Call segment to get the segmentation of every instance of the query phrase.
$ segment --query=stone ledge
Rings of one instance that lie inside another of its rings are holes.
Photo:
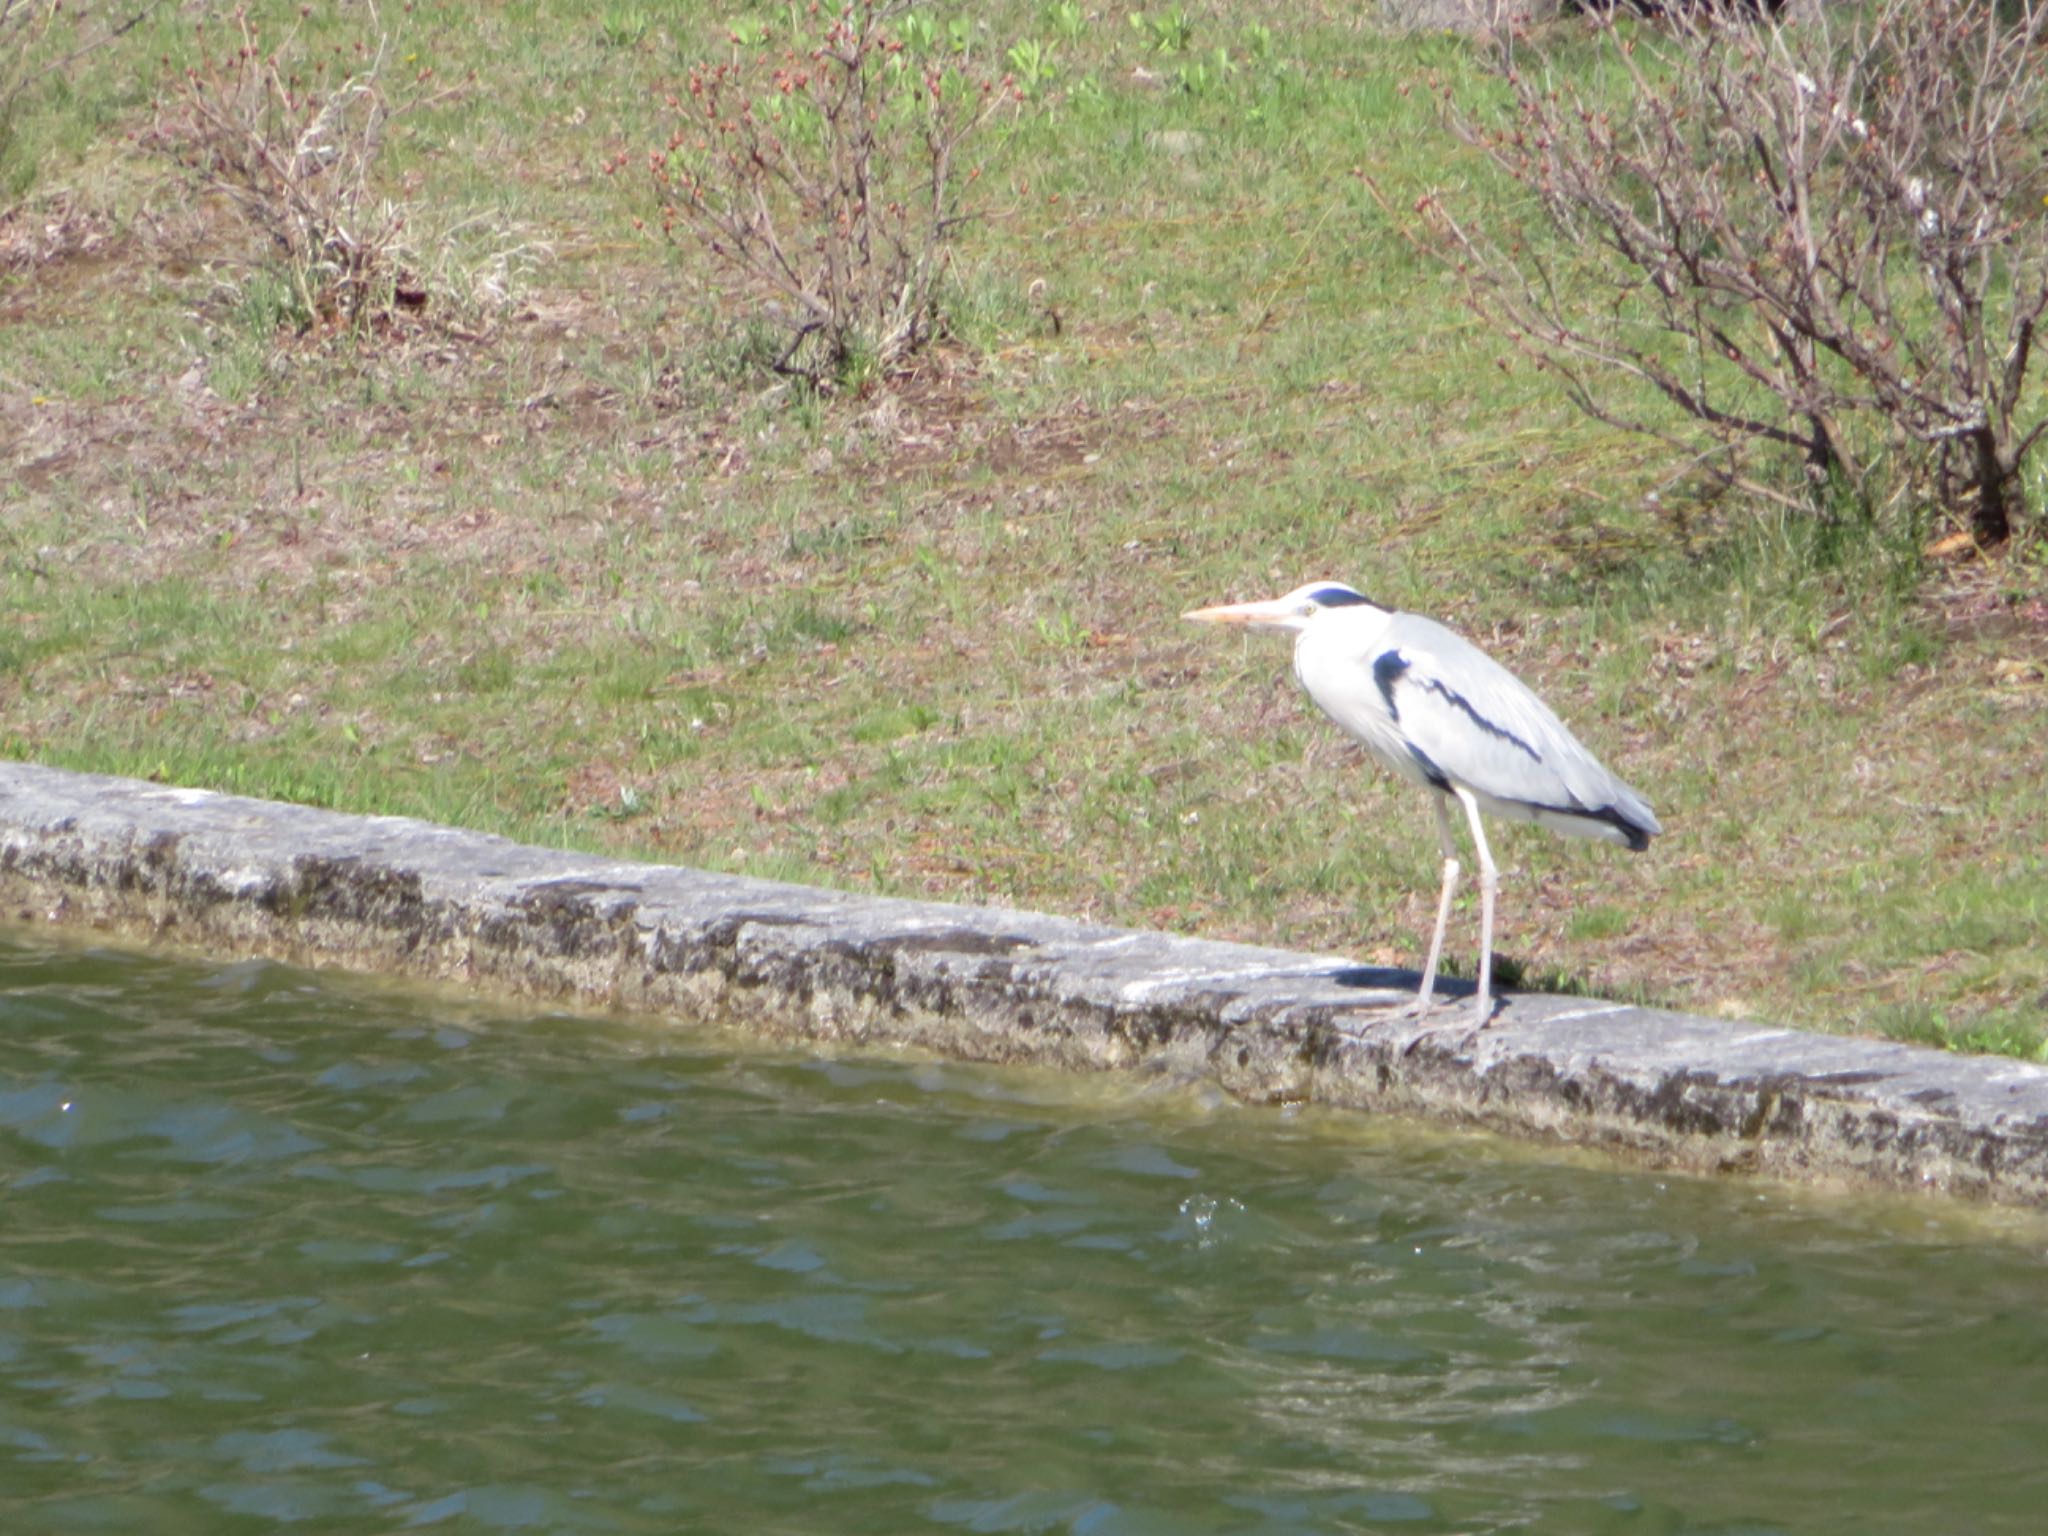
[[[1567,997],[1508,993],[1492,1028],[1476,1035],[1453,1008],[1426,1025],[1391,1017],[1414,978],[1323,956],[1107,927],[1033,913],[881,898],[543,849],[409,819],[365,816],[0,762],[0,916],[180,942],[214,952],[463,981],[495,990],[742,1023],[776,1036],[914,1044],[955,1057],[1205,1077],[1241,1097],[1407,1114],[1620,1151],[1661,1166],[1936,1190],[2017,1204],[2048,1204],[2048,1069],[2003,1059],[1962,1057],[1898,1043],[1818,1035]]]

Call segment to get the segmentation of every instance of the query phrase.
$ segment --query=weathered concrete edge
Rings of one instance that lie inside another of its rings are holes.
[[[1428,1026],[1389,1017],[1413,979],[1360,969],[1342,959],[1100,926],[1035,913],[887,899],[548,850],[402,818],[370,817],[0,762],[0,916],[180,942],[217,952],[457,980],[515,993],[738,1021],[775,1035],[915,1044],[961,1058],[1205,1076],[1240,1096],[1416,1115],[1619,1150],[1662,1166],[1931,1189],[2011,1203],[2048,1204],[2048,1069],[1877,1041],[1823,1036],[1572,998],[1511,994],[1492,1029],[1475,1035],[1454,1012]]]

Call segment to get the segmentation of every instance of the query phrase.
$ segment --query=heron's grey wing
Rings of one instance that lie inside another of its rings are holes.
[[[1503,800],[1568,804],[1569,790],[1558,770],[1553,742],[1527,709],[1513,708],[1524,688],[1509,674],[1474,649],[1466,656],[1448,655],[1410,643],[1387,648],[1375,659],[1374,676],[1407,746],[1430,775]]]
[[[1431,621],[1415,620],[1390,640],[1375,662],[1375,676],[1411,752],[1438,775],[1504,804],[1606,822],[1617,816],[1634,831],[1628,841],[1659,830],[1649,807],[1585,748],[1541,699],[1507,669],[1467,641]]]

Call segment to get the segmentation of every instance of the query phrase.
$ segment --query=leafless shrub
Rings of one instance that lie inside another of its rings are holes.
[[[669,237],[692,240],[739,279],[739,297],[751,299],[764,287],[777,296],[785,343],[773,366],[780,373],[827,384],[858,359],[882,368],[928,343],[938,327],[936,296],[949,241],[966,218],[964,196],[979,170],[960,166],[962,146],[1015,97],[1008,83],[977,70],[959,36],[950,37],[906,0],[846,0],[822,17],[823,34],[809,46],[777,45],[763,24],[731,34],[727,57],[692,70],[683,89],[664,101],[674,125],[646,160],[660,200],[660,224]]]
[[[1597,419],[1677,443],[1720,480],[1802,506],[1814,503],[1749,475],[1741,449],[1763,442],[1797,451],[1815,482],[1846,481],[1868,505],[1910,480],[1968,518],[1980,542],[1997,543],[2025,522],[2022,465],[2048,429],[2048,400],[2026,380],[2048,293],[2048,47],[2045,0],[1889,0],[1770,16],[1739,0],[1694,0],[1647,23],[1596,15],[1592,60],[1568,80],[1557,58],[1523,36],[1502,35],[1497,53],[1513,107],[1505,121],[1486,121],[1450,102],[1453,125],[1533,196],[1561,240],[1551,247],[1504,237],[1439,195],[1422,204],[1435,248],[1458,265],[1471,306],[1556,373],[1572,401]],[[1612,388],[1616,374],[1649,386],[1682,421],[1644,409],[1640,392]]]
[[[228,47],[206,52],[160,100],[143,144],[188,170],[204,189],[227,197],[279,255],[305,321],[338,318],[351,322],[398,304],[424,303],[424,295],[406,285],[399,255],[406,211],[374,190],[374,171],[393,119],[451,93],[434,91],[429,70],[414,78],[404,101],[395,104],[385,85],[389,40],[377,29],[375,43],[325,61],[307,58],[296,25],[276,42],[264,42],[245,10],[232,16]],[[371,28],[379,28],[375,6],[367,6]]]

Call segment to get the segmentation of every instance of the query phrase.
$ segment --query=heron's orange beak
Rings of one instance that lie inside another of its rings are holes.
[[[1183,614],[1183,618],[1193,621],[1259,628],[1295,628],[1300,620],[1300,613],[1281,599],[1204,607]]]

